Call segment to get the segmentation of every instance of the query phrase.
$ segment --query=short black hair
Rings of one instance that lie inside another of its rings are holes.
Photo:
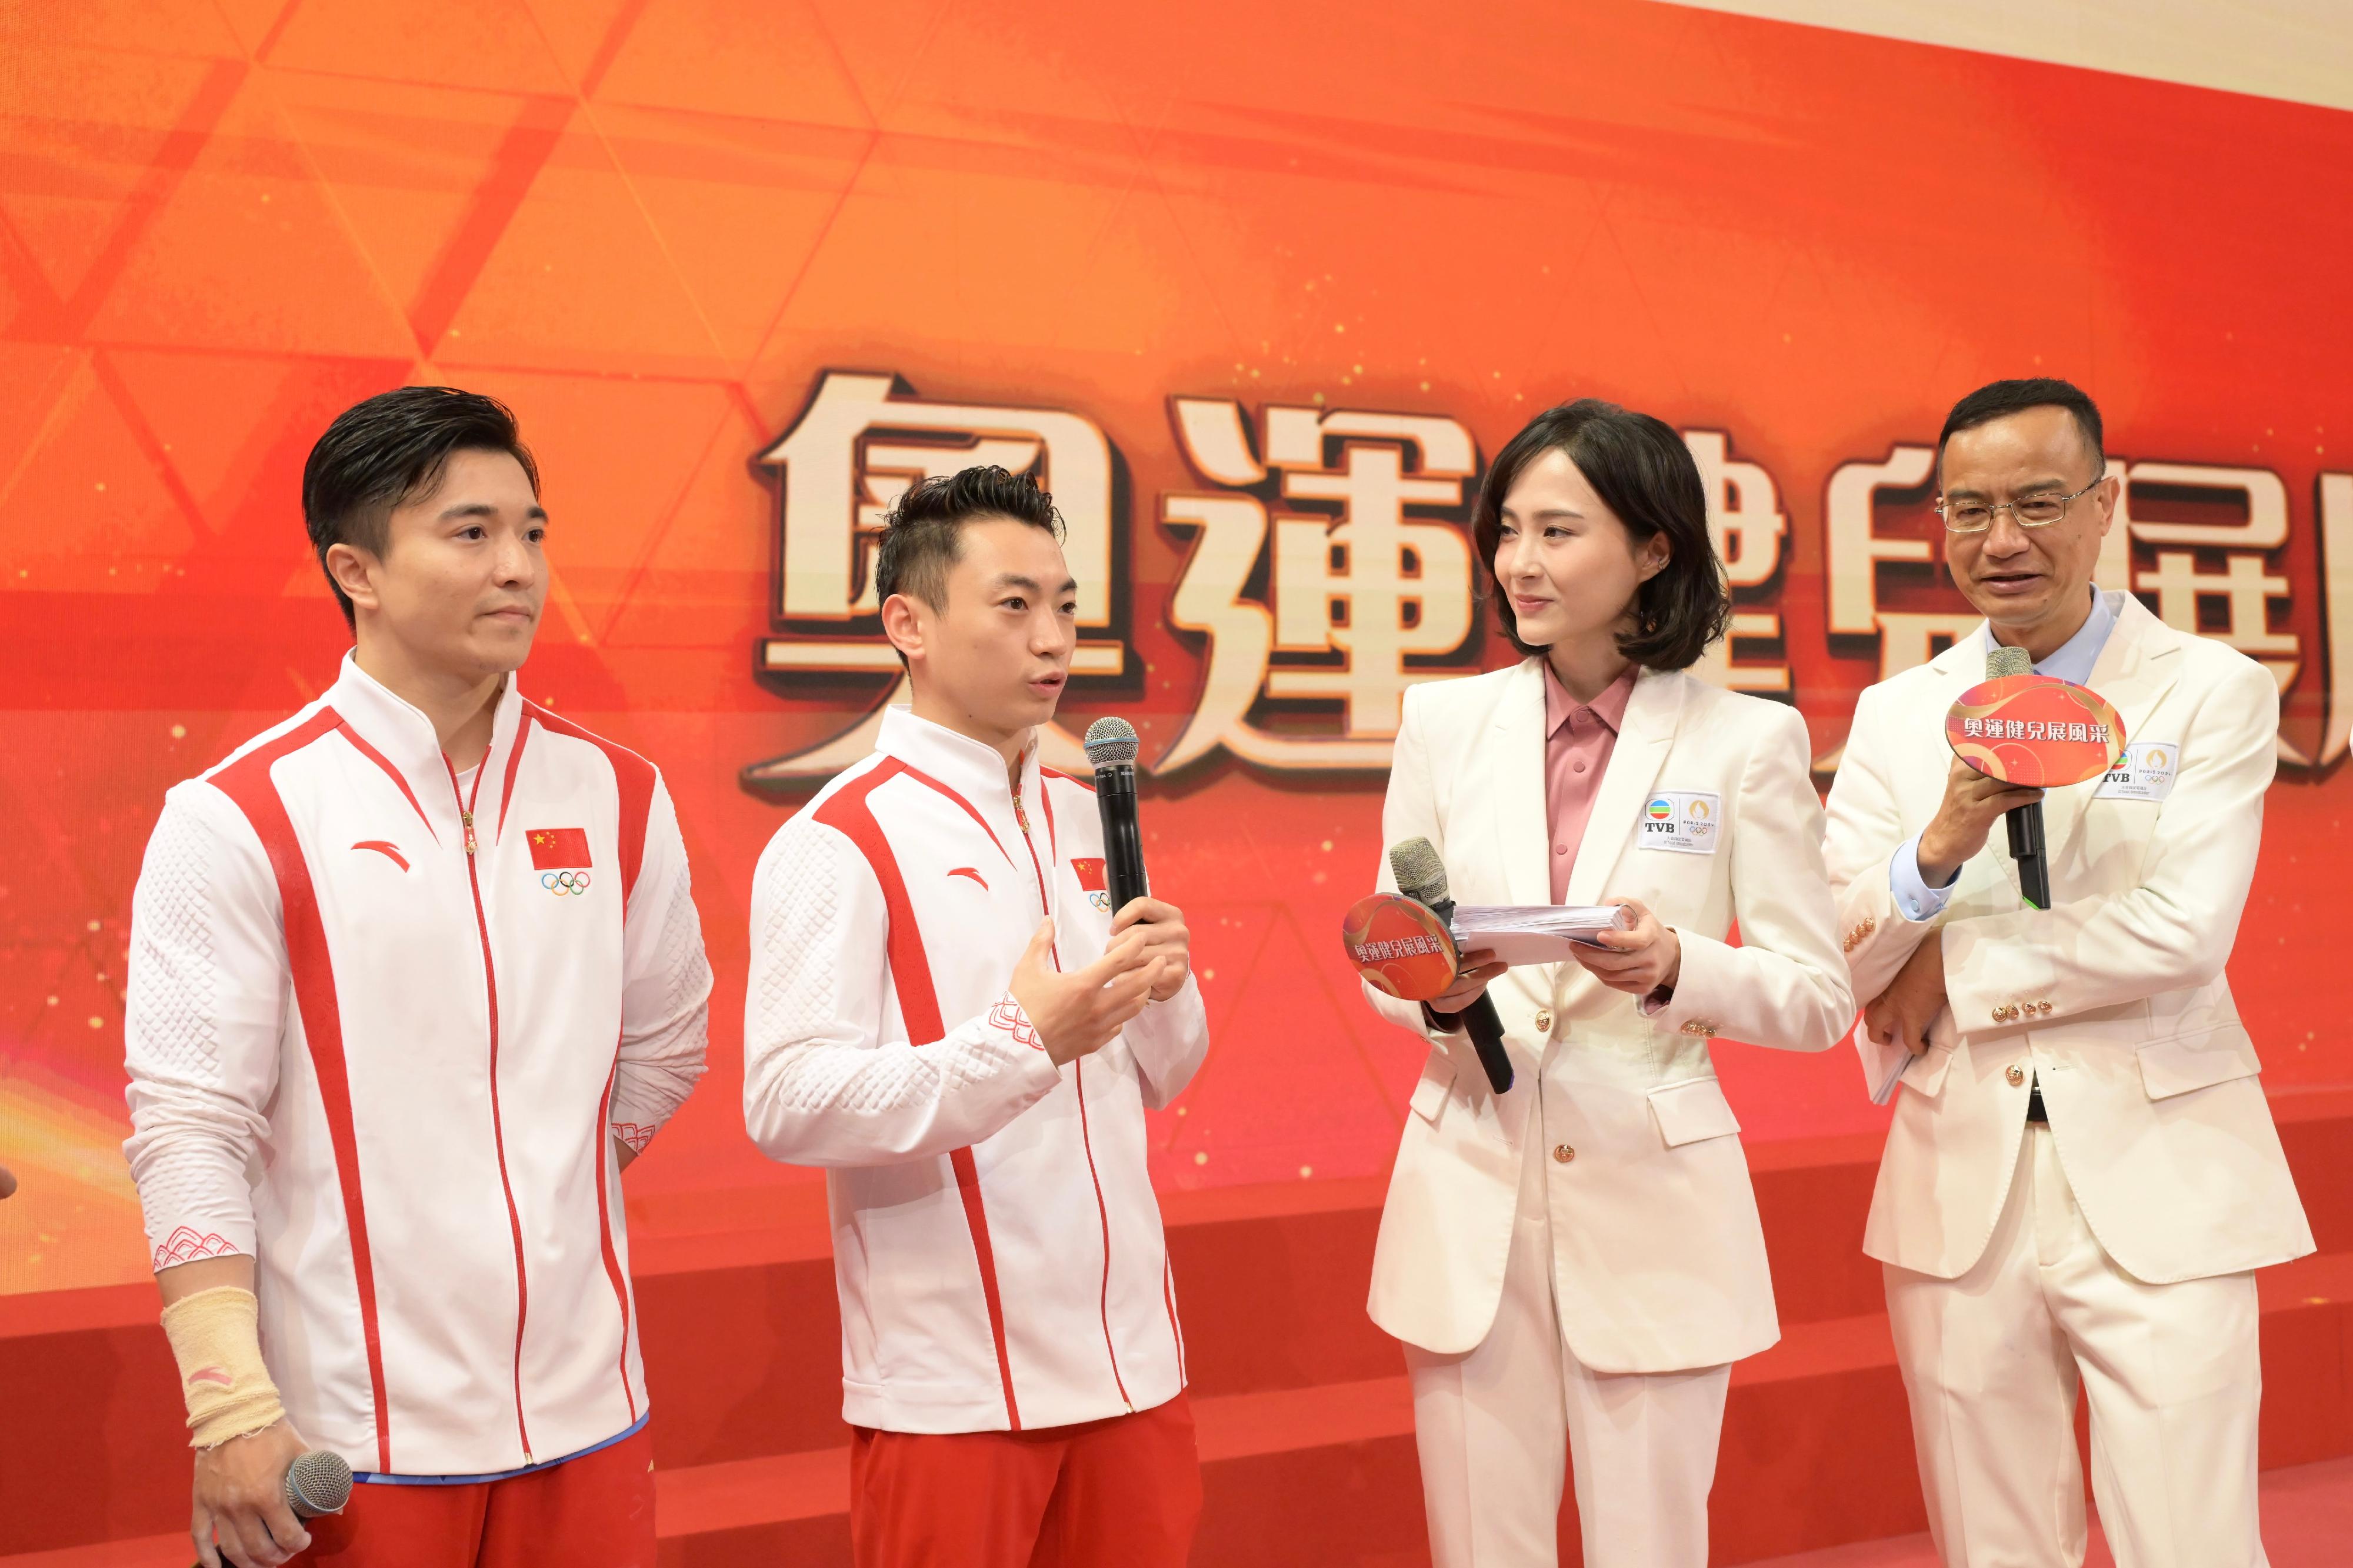
[[[540,474],[510,408],[492,397],[444,386],[407,386],[371,396],[338,416],[309,453],[303,472],[301,500],[309,538],[324,572],[329,547],[344,542],[382,557],[386,546],[392,510],[436,488],[452,455],[464,449],[503,452],[517,459],[537,496]],[[356,625],[353,605],[329,572],[328,581],[348,624]]]
[[[1727,630],[1732,611],[1729,589],[1708,530],[1705,486],[1687,446],[1673,428],[1656,417],[1588,397],[1556,406],[1537,416],[1500,450],[1484,479],[1473,509],[1472,533],[1501,626],[1513,647],[1525,657],[1543,650],[1523,640],[1495,568],[1504,502],[1523,469],[1550,450],[1563,451],[1617,517],[1637,546],[1663,532],[1670,542],[1670,561],[1637,591],[1636,628],[1618,641],[1620,654],[1643,667],[1675,671],[1694,664]]]
[[[1001,467],[986,465],[920,480],[907,489],[887,517],[874,567],[877,604],[899,593],[918,598],[936,610],[945,607],[947,575],[960,558],[962,525],[982,518],[1001,517],[1046,530],[1059,543],[1064,536],[1063,521],[1049,493],[1030,475],[1015,475]]]
[[[1936,475],[1941,488],[1941,460],[1946,445],[1954,435],[2031,408],[2049,406],[2063,407],[2073,417],[2094,462],[2104,474],[2105,460],[2103,420],[2092,397],[2072,384],[2060,378],[2037,377],[1996,381],[1972,391],[1954,405],[1938,437],[1936,451]]]

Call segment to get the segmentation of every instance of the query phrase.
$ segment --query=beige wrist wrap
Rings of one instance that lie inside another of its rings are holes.
[[[195,1293],[165,1308],[161,1319],[179,1367],[193,1447],[204,1449],[262,1429],[283,1418],[279,1393],[264,1366],[259,1345],[257,1297],[250,1291],[236,1287],[220,1287]]]

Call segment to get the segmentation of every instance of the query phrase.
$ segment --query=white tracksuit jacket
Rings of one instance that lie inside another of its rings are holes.
[[[126,1027],[132,1166],[157,1268],[236,1252],[255,1258],[263,1355],[297,1430],[365,1472],[431,1477],[494,1474],[568,1456],[627,1431],[646,1411],[614,1139],[642,1148],[702,1075],[710,976],[673,807],[653,765],[505,689],[486,760],[460,786],[427,719],[347,660],[324,697],[166,796],[134,897]]]
[[[1057,1069],[1007,987],[1033,931],[1051,913],[1059,966],[1076,970],[1102,956],[1112,924],[1093,791],[1025,757],[1017,793],[996,750],[893,708],[872,756],[833,780],[770,841],[754,879],[745,1045],[745,1112],[751,1136],[774,1159],[826,1167],[843,1325],[845,1419],[857,1426],[922,1434],[1050,1428],[1149,1408],[1174,1398],[1185,1384],[1182,1344],[1157,1203],[1148,1181],[1145,1114],[1183,1090],[1206,1053],[1206,1015],[1195,983],[1144,1013],[1102,1050]]]

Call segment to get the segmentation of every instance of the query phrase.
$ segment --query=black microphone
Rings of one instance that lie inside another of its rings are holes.
[[[1445,868],[1427,837],[1415,837],[1390,847],[1389,864],[1400,894],[1430,908],[1451,931],[1454,908]],[[1482,993],[1457,1016],[1472,1040],[1493,1091],[1499,1094],[1509,1090],[1514,1080],[1514,1069],[1505,1047],[1503,1028],[1492,998]]]
[[[1125,719],[1106,716],[1093,721],[1084,734],[1084,750],[1094,769],[1095,791],[1103,842],[1107,888],[1113,915],[1134,900],[1149,895],[1138,821],[1134,763],[1139,749],[1136,731]]]
[[[2010,854],[2015,863],[2024,901],[2038,911],[2049,909],[2051,903],[2042,805],[2039,801],[2008,810],[2005,816]],[[1997,645],[1987,653],[1986,679],[2031,673],[2032,660],[2025,649]]]

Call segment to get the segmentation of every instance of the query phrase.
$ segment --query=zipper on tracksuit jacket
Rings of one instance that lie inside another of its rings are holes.
[[[491,1110],[500,1176],[511,1227],[515,1263],[517,1319],[513,1367],[513,1386],[518,1433],[525,1466],[534,1464],[524,1413],[521,1380],[521,1363],[528,1300],[522,1237],[504,1152],[498,1073],[500,1031],[494,964],[478,872],[478,845],[474,812],[484,775],[490,771],[488,752],[476,770],[471,799],[459,789],[455,766],[444,753],[444,762],[461,817],[464,852],[480,943],[486,988]]]
[[[1082,1140],[1101,1222],[1104,1261],[1099,1308],[1110,1364],[1120,1397],[1130,1414],[1135,1409],[1120,1373],[1108,1317],[1108,1290],[1111,1275],[1111,1235],[1106,1206],[1092,1152],[1091,1132],[1087,1115],[1083,1074],[1084,1058],[1073,1058],[1074,1084],[1078,1100]],[[1053,916],[1041,865],[1037,857],[1029,824],[1017,778],[1012,790],[1015,815],[1032,863],[1040,899],[1041,917],[1051,921]],[[1051,956],[1059,972],[1060,968],[1058,942]]]

